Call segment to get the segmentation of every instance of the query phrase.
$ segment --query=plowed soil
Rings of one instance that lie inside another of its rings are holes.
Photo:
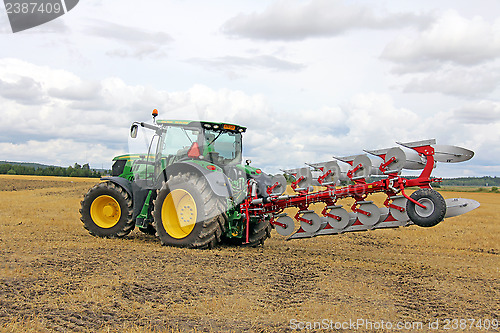
[[[388,321],[395,330],[397,322],[406,325],[405,331],[429,331],[429,323],[438,321],[440,331],[445,331],[447,320],[462,319],[494,323],[500,319],[500,225],[500,194],[442,192],[445,197],[467,197],[481,202],[480,208],[465,215],[447,220],[432,228],[411,227],[287,241],[274,232],[263,248],[224,246],[211,250],[188,250],[162,246],[155,237],[134,231],[125,239],[101,239],[89,235],[80,222],[78,209],[83,195],[99,180],[73,178],[0,176],[0,332],[175,332],[179,331],[208,332],[274,332],[291,331],[295,328],[330,328],[341,331],[343,323],[365,321],[364,326],[344,326],[344,331],[365,331],[379,327],[378,331],[386,331]],[[468,327],[454,331],[486,331],[484,327]],[[409,328],[414,322],[421,322],[425,326]],[[375,200],[380,205],[381,196]]]

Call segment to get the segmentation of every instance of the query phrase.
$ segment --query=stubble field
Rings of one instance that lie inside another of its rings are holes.
[[[500,194],[441,192],[446,197],[467,197],[481,202],[480,208],[465,215],[447,220],[432,229],[413,227],[286,241],[273,231],[273,237],[261,248],[220,247],[213,250],[192,250],[164,247],[153,237],[134,231],[124,239],[101,239],[89,235],[79,220],[79,203],[83,196],[98,180],[90,179],[1,175],[0,180],[0,332],[175,332],[179,331],[210,332],[279,332],[321,323],[334,329],[350,322],[366,323],[356,331],[365,331],[383,323],[407,325],[408,331],[419,331],[418,322],[423,323],[422,333],[427,331],[430,322],[439,324],[439,330],[445,331],[447,320],[466,319],[467,325],[500,320],[500,226]],[[467,327],[466,331],[486,331],[484,327]],[[382,197],[374,197],[379,205]],[[343,331],[353,331],[353,325]]]

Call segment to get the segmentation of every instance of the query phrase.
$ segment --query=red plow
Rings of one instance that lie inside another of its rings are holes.
[[[445,218],[461,215],[479,207],[479,203],[473,200],[461,198],[445,199],[432,188],[432,184],[442,181],[438,178],[432,178],[431,174],[437,162],[452,163],[467,161],[475,155],[472,151],[454,146],[439,145],[433,140],[398,143],[407,150],[395,147],[364,152],[376,157],[374,162],[366,154],[343,157],[334,157],[336,161],[332,161],[310,164],[306,167],[283,171],[293,179],[291,187],[296,194],[284,195],[287,183],[283,175],[274,176],[274,184],[267,189],[268,196],[263,198],[257,197],[257,183],[253,180],[248,180],[248,199],[240,206],[249,223],[250,218],[271,218],[271,223],[279,234],[292,239],[375,229],[405,227],[413,224],[423,227],[433,227]],[[377,207],[368,197],[375,193],[383,193],[387,196],[382,207]],[[401,176],[401,169],[422,170],[418,177],[412,178]],[[349,211],[336,202],[351,197],[354,201]],[[319,215],[308,206],[317,203],[326,204]],[[293,219],[284,210],[291,207],[299,208]],[[419,189],[408,195],[405,190],[411,187]],[[349,166],[347,170],[342,170],[337,161]],[[377,176],[376,181],[368,182],[369,176]],[[349,182],[350,185],[340,186],[340,181]],[[301,226],[296,231],[295,222]],[[314,190],[314,185],[321,190]]]

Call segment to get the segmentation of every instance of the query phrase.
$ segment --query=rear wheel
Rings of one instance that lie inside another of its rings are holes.
[[[446,213],[446,203],[443,197],[435,190],[424,188],[426,189],[420,189],[414,192],[410,197],[419,203],[425,206],[425,208],[419,206],[409,200],[407,202],[407,207],[406,207],[408,216],[413,223],[422,227],[431,227],[436,225],[442,221]]]
[[[224,225],[224,219],[222,215],[224,211],[223,199],[214,194],[205,178],[192,174],[179,174],[165,183],[159,191],[155,203],[154,212],[155,228],[162,244],[180,247],[197,248],[211,248],[220,242]]]
[[[88,191],[81,203],[81,210],[80,208],[81,219],[86,229],[93,235],[101,237],[123,237],[129,234],[134,228],[132,200],[128,193],[121,187],[111,182],[104,182],[96,185]]]
[[[269,220],[264,218],[255,223],[250,223],[249,236],[249,242],[244,246],[256,247],[260,245],[263,245],[266,239],[271,237],[271,225]]]

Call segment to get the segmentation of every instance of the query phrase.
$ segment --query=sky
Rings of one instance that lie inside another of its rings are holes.
[[[34,162],[64,166],[88,163],[94,168],[110,168],[114,156],[129,152],[129,129],[132,121],[151,121],[151,110],[158,109],[160,119],[185,119],[229,122],[248,127],[244,137],[244,156],[268,173],[343,156],[363,153],[363,149],[390,148],[401,142],[436,139],[438,144],[460,146],[475,151],[473,160],[456,164],[438,163],[434,175],[441,177],[481,176],[500,176],[500,3],[496,0],[460,1],[401,0],[397,1],[283,0],[268,1],[252,0],[167,0],[163,1],[81,0],[75,8],[52,22],[13,34],[4,8],[0,4],[0,160]]]

